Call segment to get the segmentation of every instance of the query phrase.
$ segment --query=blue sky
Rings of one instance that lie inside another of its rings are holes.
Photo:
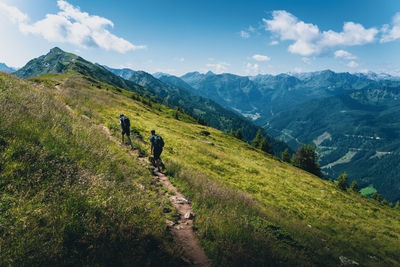
[[[21,67],[30,59],[46,53],[55,46],[77,54],[91,61],[117,68],[125,67],[151,72],[164,72],[179,75],[192,71],[228,72],[243,75],[255,75],[261,73],[305,72],[326,69],[354,72],[367,71],[386,72],[400,76],[400,0],[372,1],[368,0],[316,1],[303,0],[281,1],[198,1],[186,0],[174,1],[160,0],[134,1],[68,0],[64,1],[48,0],[0,0],[0,61],[12,66]]]

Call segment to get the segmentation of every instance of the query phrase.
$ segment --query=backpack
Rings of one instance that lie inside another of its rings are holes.
[[[124,117],[121,117],[121,123],[124,130],[126,130],[130,129],[130,122],[129,118],[126,117],[126,116],[122,116]]]
[[[164,142],[161,136],[157,135],[154,135],[153,145],[155,149],[160,150],[164,147]]]

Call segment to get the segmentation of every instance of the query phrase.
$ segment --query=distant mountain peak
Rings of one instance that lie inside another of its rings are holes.
[[[65,53],[63,50],[58,47],[56,47],[52,48],[49,52],[49,54],[60,54]]]
[[[325,70],[320,71],[320,73],[335,73],[335,72],[329,69],[325,69]]]
[[[23,67],[14,73],[18,77],[22,78],[26,78],[36,76],[47,73],[62,73],[68,71],[70,68],[72,63],[79,61],[83,63],[85,62],[85,60],[74,54],[66,52],[57,47],[53,47],[47,54],[31,60]],[[94,64],[91,65],[95,66]]]
[[[167,73],[161,72],[155,72],[157,73],[153,73],[152,76],[158,79],[164,76],[168,77],[171,76],[173,76]]]
[[[201,75],[198,71],[193,71],[195,72],[189,72],[183,75],[184,76],[188,76]]]
[[[205,75],[198,72],[199,71],[195,71],[193,72],[189,72],[179,77],[182,79],[197,79],[201,78],[200,79],[204,77]]]
[[[214,75],[215,75],[212,71],[208,71],[205,75],[207,76]]]
[[[382,73],[377,73],[370,71],[366,71],[362,72],[354,73],[353,75],[363,78],[365,78],[377,81],[385,80],[400,81],[400,77],[391,75],[391,74],[380,72]]]
[[[7,66],[5,63],[0,63],[0,71],[8,73],[11,73],[16,71],[16,69],[12,67]]]

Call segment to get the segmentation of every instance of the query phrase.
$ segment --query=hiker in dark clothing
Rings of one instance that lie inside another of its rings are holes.
[[[133,149],[133,147],[130,136],[130,122],[129,118],[127,118],[124,114],[120,114],[120,118],[119,121],[121,128],[122,140],[122,144],[126,144],[124,142],[124,135],[126,134],[129,141],[129,145],[131,146],[131,149]]]
[[[151,133],[152,135],[150,139],[151,147],[151,154],[153,154],[154,158],[154,163],[156,168],[155,170],[156,172],[160,172],[160,168],[161,160],[160,156],[162,152],[164,146],[164,142],[161,136],[155,134],[155,130],[152,130]]]

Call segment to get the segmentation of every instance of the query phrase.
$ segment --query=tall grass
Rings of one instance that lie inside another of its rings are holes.
[[[294,227],[298,227],[297,231],[307,231],[307,228],[290,219],[285,223],[281,221],[282,215],[272,206],[262,207],[259,202],[249,195],[237,190],[231,189],[199,172],[182,166],[176,162],[168,160],[166,164],[171,181],[186,195],[191,197],[194,209],[198,215],[195,220],[195,224],[198,229],[198,236],[207,253],[214,261],[217,266],[267,266],[322,265],[334,265],[335,261],[330,254],[322,251],[323,255],[318,255],[318,246],[322,242],[316,238],[312,238],[308,247],[303,246],[301,242],[295,241],[296,237],[291,234]],[[309,247],[314,248],[312,252]]]
[[[69,111],[56,93],[54,87],[37,86],[0,73],[0,265],[20,266],[41,265],[146,265],[155,266],[180,264],[179,254],[172,242],[172,238],[166,229],[162,209],[159,204],[163,197],[158,194],[158,189],[152,186],[152,178],[149,172],[130,158],[107,139],[106,135],[85,120]],[[139,183],[145,185],[148,190],[144,191],[138,187]]]

